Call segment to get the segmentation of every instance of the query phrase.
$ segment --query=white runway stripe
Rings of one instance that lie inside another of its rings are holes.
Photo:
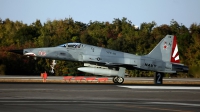
[[[180,91],[180,89],[187,90],[200,90],[200,87],[190,87],[176,86],[119,86],[117,87],[121,87],[133,89],[177,89],[175,90],[179,89]]]
[[[166,105],[176,105],[189,106],[196,106],[200,107],[200,104],[193,104],[185,103],[171,102],[148,102],[148,104],[153,104]]]

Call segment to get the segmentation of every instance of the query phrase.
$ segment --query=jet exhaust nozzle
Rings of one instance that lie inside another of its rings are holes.
[[[189,69],[187,66],[183,65],[172,64],[172,68],[176,71],[185,72],[183,73],[188,73]]]

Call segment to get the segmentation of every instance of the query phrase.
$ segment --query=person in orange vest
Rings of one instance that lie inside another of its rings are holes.
[[[47,76],[46,70],[44,74],[43,72],[43,82],[46,82]]]

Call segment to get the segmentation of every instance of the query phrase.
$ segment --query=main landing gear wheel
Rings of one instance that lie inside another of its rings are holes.
[[[113,76],[113,81],[114,83],[118,83],[118,77],[116,75],[114,78]]]
[[[124,82],[124,78],[122,77],[115,76],[114,78],[113,76],[113,82],[117,84],[122,84]]]
[[[124,82],[124,78],[120,77],[118,77],[118,83],[121,84]]]

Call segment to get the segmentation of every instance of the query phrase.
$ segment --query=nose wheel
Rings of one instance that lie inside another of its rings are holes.
[[[115,76],[114,78],[113,76],[113,82],[116,84],[122,84],[124,82],[124,78],[122,77]]]

